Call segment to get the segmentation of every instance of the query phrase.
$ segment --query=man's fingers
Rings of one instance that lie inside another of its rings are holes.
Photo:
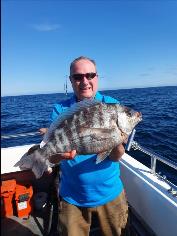
[[[128,137],[126,137],[123,142],[123,144],[126,144],[128,141]]]
[[[48,128],[40,128],[39,131],[41,135],[45,134],[47,132]]]
[[[128,140],[128,135],[124,133],[120,134],[122,135],[122,138],[123,142],[121,143],[126,144]]]
[[[76,154],[76,150],[73,150],[67,153],[64,153],[63,156],[68,159],[73,159],[74,158]]]
[[[76,155],[76,150],[72,150],[72,151],[65,153],[56,154],[51,156],[50,155],[49,161],[54,164],[55,164],[62,160],[73,159]]]

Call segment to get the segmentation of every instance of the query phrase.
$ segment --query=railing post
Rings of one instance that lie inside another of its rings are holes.
[[[136,131],[134,128],[128,139],[125,149],[128,151],[130,151],[131,148],[134,140],[134,138]]]
[[[151,174],[152,172],[155,176],[156,172],[156,161],[157,159],[156,158],[151,156]]]

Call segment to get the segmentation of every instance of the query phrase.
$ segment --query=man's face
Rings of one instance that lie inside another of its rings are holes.
[[[72,75],[77,74],[96,73],[96,69],[94,64],[90,61],[85,59],[80,59],[82,60],[77,61],[74,65],[71,72],[70,79],[73,89],[78,99],[78,100],[82,100],[85,98],[90,98],[94,97],[97,91],[98,85],[98,77],[97,75],[92,79],[91,80],[86,78],[86,76],[82,76],[82,79],[78,80],[73,78]]]

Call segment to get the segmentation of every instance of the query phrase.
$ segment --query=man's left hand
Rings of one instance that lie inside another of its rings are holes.
[[[109,156],[109,157],[111,161],[115,161],[115,162],[119,161],[122,156],[125,152],[124,146],[121,144],[120,144],[114,148],[111,152]]]

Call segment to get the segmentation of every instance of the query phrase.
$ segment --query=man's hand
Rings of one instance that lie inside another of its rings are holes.
[[[73,150],[67,153],[62,153],[53,155],[49,157],[49,162],[53,164],[57,164],[58,163],[62,160],[71,160],[75,158],[73,157],[75,157],[77,153],[76,154],[76,150]],[[51,167],[47,167],[49,168],[45,171],[47,174],[51,174],[53,170]]]
[[[123,155],[125,152],[125,150],[123,144],[126,144],[128,140],[128,136],[124,133],[121,135],[123,136],[123,140],[122,144],[117,145],[111,152],[109,157],[110,159],[111,160],[116,162],[120,160],[120,159]]]
[[[59,161],[64,160],[71,160],[75,158],[73,157],[75,157],[77,153],[76,154],[76,150],[72,150],[72,151],[65,153],[56,154],[49,157],[49,161],[54,164],[57,164]]]
[[[125,152],[124,146],[121,144],[120,144],[114,148],[111,152],[109,156],[109,157],[111,161],[115,161],[115,162],[119,161],[122,156]]]
[[[39,131],[41,135],[45,134],[47,132],[48,128],[40,128]]]

